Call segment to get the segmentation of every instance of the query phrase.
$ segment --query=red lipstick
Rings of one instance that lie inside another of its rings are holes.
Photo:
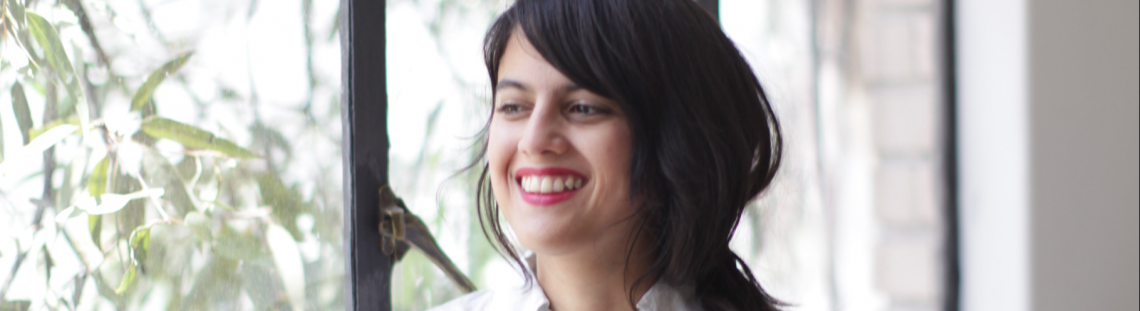
[[[521,198],[526,202],[533,205],[542,206],[553,205],[567,200],[573,197],[581,189],[581,185],[586,183],[586,179],[582,174],[570,169],[560,168],[520,168],[515,172],[515,176],[516,185],[520,191]],[[552,183],[561,184],[566,184],[566,186],[559,185],[552,191],[547,187],[547,192],[538,191],[535,186],[531,186],[529,192],[523,184],[527,177],[532,177],[532,183],[542,179],[553,178],[557,179]],[[572,179],[578,184],[572,184],[566,179]],[[576,185],[574,188],[569,185]]]

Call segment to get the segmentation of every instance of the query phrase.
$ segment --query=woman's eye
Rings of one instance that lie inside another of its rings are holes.
[[[519,104],[515,103],[506,103],[501,105],[500,105],[496,112],[500,113],[509,114],[513,114],[517,113],[521,111],[523,107]]]
[[[584,116],[591,116],[603,114],[607,111],[598,107],[588,105],[584,104],[575,104],[570,107],[570,113],[583,115]]]

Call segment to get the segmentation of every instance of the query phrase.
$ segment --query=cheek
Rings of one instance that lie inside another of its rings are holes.
[[[600,144],[598,161],[606,168],[611,176],[625,176],[624,180],[628,180],[629,168],[632,152],[632,137],[627,128],[623,126],[615,126],[616,128],[607,131],[606,135],[601,135]]]
[[[517,138],[511,136],[511,132],[492,122],[488,135],[488,144],[487,157],[492,185],[492,189],[495,193],[497,198],[501,194],[505,195],[507,193],[506,188],[508,186],[507,175],[509,171],[510,162],[514,155],[517,147]],[[502,204],[503,200],[497,200]]]
[[[627,129],[617,127],[594,133],[582,139],[587,143],[580,145],[584,147],[583,153],[595,170],[595,175],[598,187],[594,191],[591,201],[591,206],[629,206],[628,194],[629,196],[630,176],[629,163],[631,158],[632,148],[632,141]]]

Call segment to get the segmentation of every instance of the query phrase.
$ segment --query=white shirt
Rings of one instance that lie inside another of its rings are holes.
[[[536,280],[532,286],[506,290],[479,290],[460,297],[442,305],[434,307],[429,311],[481,311],[485,310],[504,311],[510,310],[521,311],[551,311],[549,301]],[[636,305],[638,311],[698,311],[702,309],[692,296],[690,291],[681,291],[663,282],[658,282],[644,294]],[[528,256],[527,261],[529,267],[534,272],[534,256]]]

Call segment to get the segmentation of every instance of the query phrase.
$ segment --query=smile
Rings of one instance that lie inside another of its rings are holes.
[[[571,176],[527,176],[521,178],[520,185],[525,192],[532,193],[558,193],[566,191],[571,191],[582,187],[582,179]]]
[[[523,200],[534,205],[552,205],[569,199],[589,181],[580,174],[572,170],[557,168],[536,169],[524,168],[517,171],[515,180],[521,190],[520,194]]]

